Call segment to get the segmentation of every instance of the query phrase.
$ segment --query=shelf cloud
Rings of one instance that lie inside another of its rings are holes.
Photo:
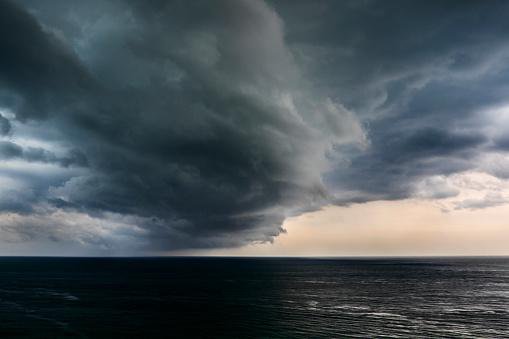
[[[286,230],[281,227],[286,218],[334,204],[345,205],[376,200],[396,200],[416,196],[437,199],[455,196],[444,177],[473,170],[494,174],[488,156],[505,157],[507,124],[501,123],[506,102],[509,23],[504,16],[507,2],[437,2],[416,3],[371,1],[271,2],[240,0],[222,1],[59,1],[50,2],[28,1],[0,1],[0,224],[0,239],[12,243],[38,242],[74,244],[80,253],[155,253],[180,249],[233,247],[258,242],[269,242]],[[482,201],[466,201],[457,208],[477,208],[506,202],[504,197],[491,193]]]

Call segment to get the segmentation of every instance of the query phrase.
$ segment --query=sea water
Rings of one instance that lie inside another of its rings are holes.
[[[160,337],[183,338],[466,338],[509,338],[509,258],[409,258],[387,259],[225,258],[50,258],[0,257],[0,338],[17,337],[40,338],[155,338]]]

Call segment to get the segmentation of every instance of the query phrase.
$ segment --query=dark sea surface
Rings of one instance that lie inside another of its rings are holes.
[[[509,258],[333,259],[313,259],[177,258],[30,258],[0,257],[0,338],[16,337],[53,338],[67,337],[90,338],[145,338],[160,337],[183,338],[401,338],[509,338]]]

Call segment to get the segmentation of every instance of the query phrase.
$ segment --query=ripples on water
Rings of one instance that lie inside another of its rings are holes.
[[[143,337],[264,338],[399,338],[509,338],[509,258],[379,259],[373,260],[315,259],[243,259],[189,258],[111,259],[55,258],[1,258],[0,263],[0,337],[79,337],[84,338],[107,337]]]

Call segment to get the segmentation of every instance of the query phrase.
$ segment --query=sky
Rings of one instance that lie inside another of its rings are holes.
[[[294,255],[298,256],[409,255],[509,255],[509,65],[509,3],[505,1],[480,1],[269,0],[165,1],[110,0],[0,0],[0,255]]]

